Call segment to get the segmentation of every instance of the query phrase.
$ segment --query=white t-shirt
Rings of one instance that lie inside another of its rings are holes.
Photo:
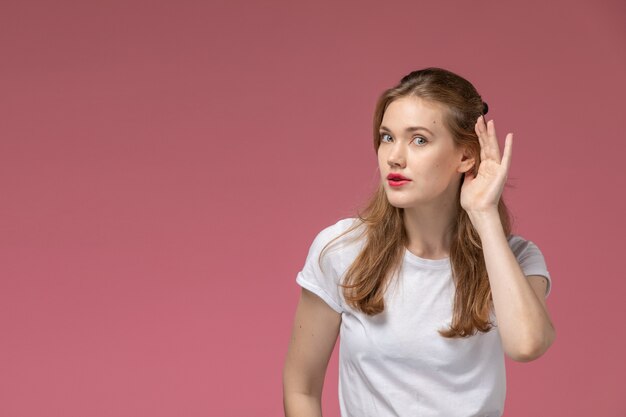
[[[468,338],[452,339],[442,337],[436,330],[451,324],[454,295],[454,289],[449,258],[435,260],[421,258],[406,250],[401,270],[385,293],[385,311],[372,317],[353,309],[346,305],[339,282],[362,248],[363,238],[354,243],[346,242],[346,236],[334,242],[322,257],[323,273],[318,264],[318,257],[325,244],[352,225],[359,218],[345,218],[319,232],[311,245],[304,267],[297,275],[296,283],[321,297],[328,305],[341,314],[339,364],[339,403],[342,417],[408,417],[501,416],[504,408],[506,385],[504,353],[497,326],[487,333],[480,332]],[[542,254],[535,244],[517,235],[509,237],[509,243],[525,275],[542,275],[548,279],[547,295],[551,288],[551,280]],[[360,235],[365,227],[361,227],[347,236]]]

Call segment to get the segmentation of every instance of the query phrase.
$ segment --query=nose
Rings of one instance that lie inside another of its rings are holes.
[[[406,162],[405,151],[403,147],[402,143],[398,142],[393,144],[387,158],[387,161],[390,167],[397,166],[404,167]]]

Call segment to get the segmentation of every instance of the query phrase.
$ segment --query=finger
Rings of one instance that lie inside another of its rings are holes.
[[[484,116],[480,116],[477,125],[478,130],[477,132],[481,146],[481,160],[489,159],[493,159],[493,153],[490,144],[490,140],[488,130],[488,123],[490,123],[485,120]]]
[[[478,123],[481,134],[484,135],[487,133],[487,122],[483,115],[482,114],[479,118],[479,119]]]
[[[480,146],[481,160],[483,160],[486,158],[485,149],[485,140],[483,136],[484,136],[486,130],[484,128],[484,119],[482,115],[480,115],[475,125],[475,129],[479,142]]]
[[[509,169],[511,164],[512,151],[513,141],[513,133],[509,133],[505,139],[505,143],[504,152],[502,160],[502,164],[505,168],[505,172],[509,173]]]
[[[494,120],[490,120],[487,124],[487,130],[486,141],[488,145],[488,156],[492,159],[494,159],[497,163],[501,163],[500,151],[495,129],[495,124]]]

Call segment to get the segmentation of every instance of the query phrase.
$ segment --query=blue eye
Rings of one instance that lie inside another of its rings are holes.
[[[386,133],[381,133],[380,136],[381,142],[386,143],[387,143],[392,139],[391,135],[390,135]],[[420,143],[416,143],[420,146],[422,146],[429,142],[425,139],[426,138],[420,136],[416,136],[414,139],[414,142],[416,139],[420,139],[424,142]],[[391,138],[388,140],[385,138],[387,137]]]
[[[424,141],[423,144],[427,143],[427,140],[424,138],[420,136],[418,136],[414,139],[422,139]]]

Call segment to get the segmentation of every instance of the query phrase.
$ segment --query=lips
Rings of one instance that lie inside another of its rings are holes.
[[[387,178],[388,180],[399,181],[409,181],[411,180],[399,174],[395,174],[391,173],[393,174],[388,174]]]

